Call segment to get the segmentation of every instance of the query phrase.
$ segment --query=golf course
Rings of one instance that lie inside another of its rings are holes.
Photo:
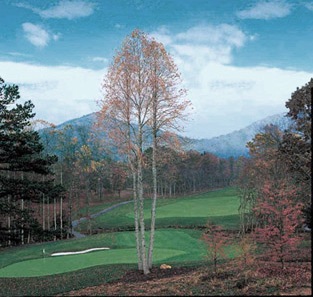
[[[66,240],[27,245],[3,250],[0,255],[0,295],[18,295],[22,294],[33,295],[57,294],[70,290],[82,288],[88,284],[88,286],[95,285],[118,278],[122,271],[136,267],[137,260],[135,234],[132,227],[133,217],[133,203],[128,203],[116,208],[93,219],[92,223],[93,229],[102,229],[101,233],[80,238],[74,238]],[[158,201],[154,256],[154,265],[158,266],[163,263],[174,266],[203,265],[207,251],[207,247],[201,239],[204,227],[207,221],[220,225],[226,230],[236,230],[239,226],[239,217],[238,213],[239,199],[234,188],[228,188],[179,198],[162,199]],[[226,247],[227,258],[234,258],[238,253],[234,244]],[[86,223],[85,221],[76,228],[81,232],[85,231]],[[147,224],[149,221],[149,211],[145,213]],[[124,227],[124,231],[115,231]],[[150,201],[146,199],[147,207]],[[98,272],[102,271],[100,279]],[[59,256],[53,256],[56,252]],[[75,274],[75,281],[72,280]]]
[[[312,296],[312,191],[313,1],[275,0],[236,1],[128,0],[114,1],[80,0],[7,0],[1,1],[0,84],[0,297],[35,296]]]

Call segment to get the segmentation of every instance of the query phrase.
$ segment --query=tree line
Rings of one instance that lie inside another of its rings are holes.
[[[201,238],[208,247],[207,257],[212,262],[213,273],[217,274],[218,264],[222,259],[226,259],[225,248],[235,243],[239,252],[235,262],[241,269],[238,275],[243,275],[242,286],[247,286],[252,275],[256,272],[266,273],[274,276],[277,272],[284,275],[288,270],[293,277],[297,277],[299,267],[288,264],[297,262],[298,266],[305,259],[310,259],[310,255],[304,253],[300,255],[301,245],[306,237],[303,232],[311,232],[311,115],[311,107],[313,96],[313,78],[308,83],[291,94],[291,98],[285,103],[288,110],[287,116],[291,119],[291,126],[283,131],[274,125],[266,125],[248,144],[250,157],[241,159],[242,163],[236,181],[240,202],[239,212],[240,218],[240,233],[233,236],[219,225],[215,225],[209,221]]]
[[[51,166],[57,162],[56,156],[44,154],[44,148],[40,140],[39,134],[31,128],[31,120],[34,116],[33,110],[34,106],[30,100],[23,103],[16,103],[20,98],[18,86],[5,84],[4,80],[0,77],[0,212],[1,216],[0,225],[0,245],[6,245],[21,244],[28,243],[39,240],[44,236],[45,230],[35,217],[33,206],[35,204],[43,204],[47,201],[55,201],[56,198],[64,195],[65,189],[55,183]],[[58,232],[56,213],[54,211],[54,225],[52,222],[51,231],[52,236],[56,237]]]
[[[71,223],[74,218],[74,214],[83,209],[80,215],[90,217],[90,204],[95,203],[102,203],[114,196],[119,200],[122,192],[129,192],[133,185],[131,173],[125,161],[116,157],[117,151],[108,148],[102,139],[95,139],[95,130],[85,126],[77,126],[67,125],[57,129],[54,125],[42,120],[33,120],[34,115],[33,111],[34,105],[29,101],[19,105],[20,96],[18,86],[5,84],[1,79],[1,89],[0,166],[0,242],[1,246],[9,246],[71,237]],[[230,185],[238,174],[241,161],[233,158],[226,159],[220,158],[208,152],[187,151],[164,145],[160,145],[156,158],[156,172],[158,181],[156,191],[158,197],[171,197]],[[143,187],[144,195],[150,199],[153,194],[152,153],[152,147],[147,147],[142,153]],[[93,231],[90,224],[89,232]],[[131,194],[126,197],[131,200]]]
[[[245,161],[238,179],[241,200],[240,205],[241,230],[243,234],[252,232],[256,241],[266,247],[267,255],[272,259],[280,261],[283,269],[287,259],[291,257],[300,240],[299,233],[311,229],[311,107],[313,96],[313,78],[307,84],[293,92],[290,99],[285,103],[288,110],[287,116],[291,118],[293,123],[290,128],[282,132],[278,127],[271,125],[265,127],[263,132],[258,134],[247,144],[251,157]]]

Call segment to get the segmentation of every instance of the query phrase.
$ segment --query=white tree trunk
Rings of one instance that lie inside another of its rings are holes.
[[[60,202],[60,230],[61,240],[63,237],[63,199],[61,195]],[[60,181],[62,187],[63,185],[63,172],[61,167],[61,179]]]
[[[139,213],[138,215],[139,209],[138,197],[137,188],[137,184],[136,173],[134,170],[133,166],[132,165],[133,183],[133,187],[134,203],[134,207],[135,227],[136,247],[137,252],[138,264],[138,268],[139,270],[143,270],[141,247],[141,243],[139,229]]]
[[[157,179],[156,158],[156,133],[155,131],[153,140],[152,161],[152,165],[153,185],[153,193],[151,211],[151,221],[150,236],[150,240],[148,256],[148,266],[150,270],[152,268],[153,258],[154,239],[155,233],[155,229],[156,211],[157,191]]]
[[[137,184],[138,189],[139,207],[139,218],[141,242],[141,253],[142,265],[143,271],[145,275],[149,273],[150,272],[148,266],[146,251],[145,234],[144,212],[144,202],[143,191],[142,174],[142,170],[141,157],[138,163],[138,174],[137,179],[138,177]]]

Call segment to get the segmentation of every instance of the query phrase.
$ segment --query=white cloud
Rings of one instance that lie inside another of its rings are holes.
[[[158,30],[151,33],[151,34],[157,41],[161,42],[172,51],[174,56],[184,57],[188,59],[192,58],[192,63],[195,65],[201,65],[204,63],[211,61],[218,62],[224,64],[229,64],[232,60],[232,51],[233,49],[242,47],[248,39],[253,41],[254,37],[249,37],[241,30],[236,26],[226,24],[222,24],[217,26],[207,25],[196,26],[191,28],[186,31],[171,35],[169,30],[165,27],[162,27]]]
[[[25,34],[26,39],[35,46],[41,48],[43,48],[47,46],[51,39],[55,41],[57,41],[61,35],[62,34],[51,34],[41,26],[26,22],[22,24],[22,27]]]
[[[164,29],[151,33],[157,41],[166,40],[166,47],[173,57],[183,78],[184,85],[188,90],[188,97],[192,102],[194,109],[191,122],[186,125],[186,135],[191,137],[208,138],[225,134],[245,127],[253,122],[277,113],[285,112],[285,102],[289,99],[291,94],[297,87],[301,87],[313,77],[313,73],[286,70],[270,67],[236,67],[231,65],[234,50],[243,47],[248,42],[253,42],[258,36],[248,36],[237,27],[224,24],[219,26],[198,26],[176,34],[171,34],[169,30]]]
[[[215,45],[226,44],[230,46],[239,47],[243,46],[246,40],[246,36],[238,27],[226,24],[220,24],[222,25],[214,26],[209,25],[197,26],[193,27],[184,32],[177,34],[175,39],[178,41],[194,42],[209,45]]]
[[[165,46],[166,46],[172,43],[173,41],[172,37],[170,35],[170,31],[165,27],[167,26],[162,26],[157,29],[157,30],[150,33],[151,36],[156,39],[156,41],[160,42]]]
[[[215,61],[223,64],[227,64],[231,62],[231,50],[230,46],[221,46],[209,47],[201,45],[183,44],[185,45],[176,44],[172,44],[172,48],[175,54],[181,57],[186,59],[186,58],[190,60],[195,67],[200,67],[205,63],[211,61]],[[197,55],[194,55],[196,51]]]
[[[33,55],[17,52],[11,52],[7,53],[11,56],[18,57],[26,57],[24,58],[28,57],[27,58],[32,56]]]
[[[204,64],[202,68],[192,71],[192,66],[189,71],[188,76],[182,71],[183,76],[187,78],[185,82],[188,90],[189,97],[193,104],[195,111],[193,116],[194,120],[187,127],[187,135],[197,137],[210,137],[228,133],[245,127],[253,122],[274,114],[285,112],[285,103],[290,97],[291,93],[309,81],[313,74],[299,71],[292,71],[268,67],[236,67],[213,62]],[[178,65],[179,70],[187,67],[183,65],[185,61],[181,59],[181,64]]]
[[[188,90],[188,97],[192,102],[194,109],[190,122],[186,124],[186,136],[201,138],[208,138],[225,134],[242,128],[255,121],[271,115],[285,111],[285,102],[289,99],[291,94],[297,87],[301,87],[313,77],[313,73],[286,70],[268,67],[237,67],[214,62],[203,63],[202,67],[193,67],[192,60],[181,59],[179,56],[175,57],[177,65],[183,76],[185,85]],[[21,98],[30,99],[35,105],[36,117],[57,124],[99,110],[96,101],[102,98],[101,83],[107,69],[95,70],[76,67],[66,67],[62,66],[50,67],[33,65],[24,63],[8,62],[0,62],[1,75],[7,83],[14,83],[20,86]],[[194,56],[198,55],[195,50]]]
[[[284,17],[290,14],[292,6],[291,4],[283,0],[278,0],[276,1],[262,1],[257,3],[252,7],[248,9],[237,12],[237,16],[242,19],[265,19],[265,20]]]
[[[121,29],[125,28],[125,26],[121,24],[117,23],[113,26],[117,29]]]
[[[304,4],[306,8],[312,11],[313,11],[313,2],[308,2]]]
[[[192,102],[194,109],[191,121],[186,124],[186,136],[201,138],[208,138],[228,133],[242,128],[255,121],[274,114],[286,111],[285,104],[297,87],[301,87],[313,77],[313,73],[287,70],[270,67],[236,67],[231,65],[233,51],[244,46],[251,38],[235,26],[197,26],[186,31],[173,34],[164,27],[153,34],[157,41],[161,41],[158,37],[162,37],[167,41],[166,48],[172,55],[179,70],[182,74],[184,87],[188,88],[188,97]],[[31,99],[35,105],[35,111],[38,117],[56,124],[99,110],[96,100],[101,98],[100,88],[102,79],[106,72],[106,68],[95,70],[76,67],[48,67],[12,62],[0,62],[1,74],[6,81],[20,85],[22,98]],[[96,62],[106,62],[106,57],[95,56],[89,58]],[[209,28],[210,36],[206,40],[205,28]],[[195,34],[193,40],[191,32]],[[230,37],[230,32],[235,33]]]
[[[33,65],[25,63],[5,62],[0,61],[1,77],[8,83],[13,83],[20,86],[21,99],[31,100],[35,105],[36,118],[43,119],[53,123],[58,124],[70,119],[82,116],[98,110],[96,102],[101,98],[100,86],[106,69],[98,70],[94,70],[77,67],[69,67],[59,66],[53,67]]]
[[[23,22],[22,27],[25,33],[25,36],[28,40],[30,42],[34,45],[41,48],[46,47],[50,40],[50,36],[48,32],[40,26],[39,25],[35,25],[31,23],[24,23]]]
[[[95,3],[79,0],[71,1],[65,0],[61,0],[58,4],[47,9],[41,9],[33,7],[31,5],[20,3],[15,4],[16,6],[32,10],[35,13],[39,15],[43,18],[49,19],[50,18],[65,18],[71,20],[76,18],[85,17],[89,16],[89,15],[93,14],[95,7]]]
[[[108,63],[108,59],[104,57],[93,57],[89,59],[94,62]]]
[[[166,35],[161,35],[155,34],[154,37],[157,41],[162,43],[164,46],[168,46],[167,45],[172,43],[172,41],[171,37],[170,37]]]
[[[59,39],[61,36],[61,34],[59,33],[55,34],[51,34],[53,35],[51,36],[54,41],[60,40]]]

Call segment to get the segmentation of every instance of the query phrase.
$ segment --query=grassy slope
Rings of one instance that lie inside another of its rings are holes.
[[[0,276],[18,275],[13,273],[32,273],[27,264],[36,264],[32,271],[46,271],[42,267],[43,262],[54,261],[49,263],[50,269],[55,269],[53,273],[62,273],[51,276],[24,278],[19,278],[19,282],[15,283],[16,292],[10,287],[11,295],[18,295],[19,287],[24,291],[28,288],[29,292],[36,292],[27,286],[42,278],[46,286],[50,287],[51,279],[65,279],[61,288],[50,289],[55,293],[66,291],[66,286],[83,287],[86,282],[90,285],[100,283],[95,271],[103,271],[103,267],[114,267],[115,271],[124,270],[125,264],[112,266],[112,263],[136,263],[134,232],[114,232],[110,233],[94,235],[86,238],[55,242],[45,243],[9,249],[2,252],[0,258],[0,267],[8,266],[0,271]],[[159,229],[165,225],[181,225],[187,227],[191,227],[199,224],[204,225],[208,218],[204,216],[210,208],[211,220],[231,228],[238,226],[238,215],[235,214],[238,208],[238,200],[233,189],[227,189],[178,199],[159,199],[158,218],[157,223],[159,228],[156,234],[154,263],[159,264],[163,262],[176,265],[184,265],[191,263],[203,261],[205,253],[205,246],[199,239],[202,231],[191,229]],[[101,224],[111,223],[111,227],[122,226],[126,222],[133,225],[132,210],[132,205],[126,205],[98,218]],[[59,260],[51,260],[42,258],[42,248],[49,254],[64,251],[74,251],[103,246],[114,248],[109,251],[94,252],[84,255],[59,257]],[[14,278],[0,278],[1,296],[8,286]],[[82,278],[75,284],[70,282],[70,277],[74,272],[66,272],[75,269],[82,269],[75,272]],[[173,217],[169,215],[172,211],[176,215],[187,208],[191,211],[184,217]],[[116,271],[103,273],[102,282],[111,280]],[[231,258],[234,254],[233,247],[229,247],[228,253]],[[83,270],[88,271],[87,275],[80,274]],[[39,290],[43,289],[37,285],[33,289]],[[32,259],[38,259],[33,262],[26,262]],[[109,258],[101,256],[110,254]],[[95,280],[90,276],[94,274]],[[93,267],[83,269],[89,266]]]
[[[0,277],[0,296],[50,296],[90,286],[94,286],[116,280],[127,270],[136,268],[134,232],[111,232],[110,233],[94,235],[86,238],[38,244],[2,250],[0,256],[0,273],[4,273],[6,269],[15,269],[15,273],[30,273],[29,260],[34,259],[39,263],[50,260],[42,258],[42,248],[48,253],[64,251],[75,251],[89,248],[109,246],[113,253],[103,263],[101,258],[107,251],[90,253],[86,258],[82,255],[71,258],[59,257],[56,263],[49,263],[50,269],[57,269],[56,274],[38,277],[17,277],[6,278]],[[186,227],[191,227],[202,219],[204,224],[207,218],[201,216],[205,210],[200,209],[210,207],[210,219],[227,227],[234,228],[238,225],[238,215],[230,213],[236,209],[236,198],[231,199],[234,195],[233,188],[219,191],[177,199],[159,200],[159,216],[164,216],[159,219],[159,228],[156,233],[154,264],[166,263],[176,267],[190,265],[204,265],[204,256],[206,252],[204,245],[199,239],[202,231],[193,229],[159,229],[164,222],[177,224],[181,223]],[[120,219],[132,221],[132,206],[126,212],[123,206],[124,210],[117,209],[106,215],[111,215],[111,223],[113,227],[119,224]],[[165,210],[174,212],[187,206],[194,213],[194,217],[187,216],[180,218],[171,218]],[[229,246],[226,252],[230,258],[235,255],[235,246]],[[133,264],[108,264],[113,263],[129,262],[131,256]],[[122,258],[126,251],[131,251],[132,255]],[[79,270],[64,272],[73,268]],[[21,266],[9,266],[14,263]],[[303,245],[308,244],[306,241]]]
[[[204,226],[208,219],[214,223],[224,226],[227,229],[237,229],[239,224],[238,208],[239,206],[239,199],[234,188],[229,188],[181,198],[165,199],[158,199],[157,214],[156,228],[162,228],[173,227],[177,226],[186,227]],[[134,227],[133,203],[118,208],[108,213],[98,217],[92,220],[92,228],[95,229],[101,228],[106,230],[110,229],[123,230]],[[145,212],[146,224],[150,225],[150,211],[151,201],[147,200],[145,203]],[[79,226],[79,230],[85,231],[88,224],[84,222]]]
[[[13,257],[11,251],[5,252],[1,255],[3,267],[0,271],[0,277],[27,277],[42,276],[63,273],[100,265],[117,264],[135,264],[137,260],[135,245],[135,240],[133,232],[120,232],[113,234],[103,234],[95,236],[91,236],[87,242],[85,238],[74,241],[67,241],[48,245],[44,244],[38,245],[36,250],[27,248],[16,250]],[[206,253],[206,247],[200,239],[202,233],[197,230],[183,230],[165,229],[156,231],[154,254],[154,263],[159,264],[164,261],[171,264],[181,262],[190,262],[203,260]],[[110,250],[96,251],[84,254],[52,257],[47,254],[45,258],[41,256],[41,248],[45,248],[46,253],[50,254],[56,252],[82,249],[91,248],[111,240]],[[230,246],[228,253],[230,257],[234,257],[234,249]],[[29,259],[31,255],[38,258]]]
[[[100,242],[108,242],[111,238],[110,250],[98,251],[77,255],[61,256],[53,257],[49,256],[28,260],[25,255],[28,248],[22,249],[14,253],[15,257],[13,258],[10,252],[5,258],[5,252],[1,257],[7,259],[7,264],[14,259],[15,263],[0,269],[0,277],[17,277],[40,276],[67,272],[93,266],[102,265],[124,263],[136,263],[137,259],[136,257],[135,240],[133,232],[120,232],[113,235],[102,234],[97,236],[92,236],[88,241],[81,239],[74,241],[66,241],[67,245],[62,244],[40,245],[48,254],[59,251],[83,249],[98,246]],[[201,260],[201,257],[204,253],[205,249],[202,243],[198,239],[201,233],[190,230],[162,230],[157,231],[154,258],[157,263],[165,260],[170,261],[173,257],[176,261],[191,260]],[[37,248],[36,253],[41,255],[41,251]]]

